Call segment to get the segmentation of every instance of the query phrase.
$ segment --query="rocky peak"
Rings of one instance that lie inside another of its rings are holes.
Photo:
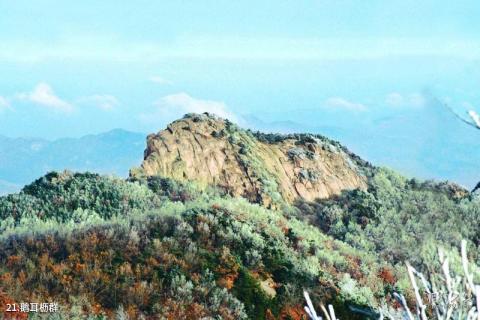
[[[300,134],[296,135],[286,135],[255,133],[241,129],[229,121],[210,114],[188,114],[168,125],[166,129],[148,136],[144,159],[140,168],[131,171],[131,175],[151,176],[158,175],[182,181],[193,181],[202,186],[210,185],[222,188],[234,196],[240,196],[269,207],[277,207],[282,201],[291,203],[297,199],[313,200],[317,198],[326,198],[338,194],[344,190],[366,187],[366,179],[361,161],[337,143],[320,136]]]

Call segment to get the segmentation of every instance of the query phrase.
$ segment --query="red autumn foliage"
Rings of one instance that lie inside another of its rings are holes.
[[[294,306],[288,306],[284,308],[281,310],[279,318],[283,320],[291,319],[292,320],[307,320],[308,318],[302,306],[298,305]]]
[[[384,267],[379,271],[379,272],[378,276],[386,283],[393,285],[395,284],[397,280],[393,272],[390,268]]]
[[[7,309],[8,305],[12,305],[16,303],[16,302],[1,290],[0,291],[0,309],[1,307],[0,315],[3,317],[1,318],[7,320],[11,320],[16,319],[14,320],[28,319],[28,313],[21,312],[19,311],[11,312],[7,311]]]

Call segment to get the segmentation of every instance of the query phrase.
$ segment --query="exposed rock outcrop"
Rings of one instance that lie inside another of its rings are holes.
[[[229,121],[207,114],[188,114],[183,118],[172,123],[164,130],[148,136],[144,159],[141,168],[132,170],[131,175],[153,176],[158,175],[184,181],[193,181],[203,186],[213,185],[224,189],[233,196],[241,196],[269,207],[276,207],[282,200],[291,203],[299,198],[309,201],[319,198],[326,198],[338,194],[343,190],[366,187],[366,178],[363,172],[365,164],[339,144],[321,136],[311,135],[281,135],[254,133],[239,128]]]

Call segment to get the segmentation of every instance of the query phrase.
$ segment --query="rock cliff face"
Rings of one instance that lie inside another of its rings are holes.
[[[291,203],[300,198],[310,201],[319,198],[325,198],[339,194],[342,190],[366,187],[366,178],[363,172],[365,168],[364,163],[337,143],[320,136],[308,135],[281,135],[254,133],[239,128],[229,121],[207,114],[189,114],[167,126],[165,130],[148,136],[144,159],[141,168],[132,170],[131,175],[151,176],[158,175],[184,181],[193,181],[203,186],[211,185],[222,188],[234,196],[242,196],[253,202],[260,203],[268,207],[276,207],[283,201]]]

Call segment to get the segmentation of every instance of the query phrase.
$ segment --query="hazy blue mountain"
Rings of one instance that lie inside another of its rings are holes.
[[[96,135],[89,135],[79,138],[65,138],[52,141],[34,138],[11,138],[0,136],[0,194],[8,193],[16,191],[24,185],[52,170],[62,170],[67,169],[77,171],[91,171],[106,174],[111,174],[126,177],[130,168],[140,164],[143,158],[143,152],[145,148],[146,134],[125,131],[119,128],[108,132]]]
[[[6,181],[0,180],[0,195],[12,193],[17,192],[21,187],[21,185],[18,185],[10,183]]]

